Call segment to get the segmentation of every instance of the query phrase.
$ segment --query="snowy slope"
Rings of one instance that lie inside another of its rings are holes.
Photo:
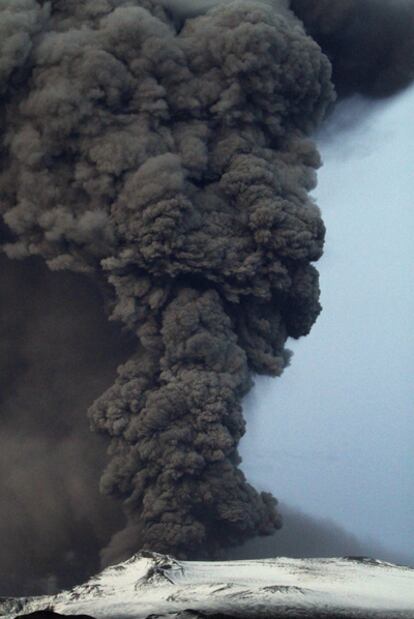
[[[180,562],[165,556],[149,553],[142,553],[121,564],[110,567],[83,585],[57,595],[23,599],[0,599],[0,618],[13,619],[16,614],[24,614],[53,605],[56,612],[67,614],[88,614],[100,619],[145,618],[150,615],[176,617],[179,611],[194,609],[207,613],[225,613],[238,617],[291,617],[297,612],[302,617],[322,616],[353,617],[377,617],[414,619],[414,570],[382,562],[356,559],[290,559],[284,558],[250,561],[214,562]]]

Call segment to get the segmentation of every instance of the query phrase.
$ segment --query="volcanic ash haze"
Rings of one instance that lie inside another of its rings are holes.
[[[408,86],[414,78],[414,0],[291,0],[291,7],[295,14],[302,19],[308,31],[321,46],[332,62],[333,66],[333,80],[340,95],[349,95],[357,91],[369,97],[382,97],[391,95]]]
[[[0,186],[2,216],[14,238],[3,246],[8,257],[42,256],[52,270],[71,269],[95,279],[104,290],[110,318],[121,322],[136,335],[136,353],[119,369],[115,384],[94,403],[88,413],[94,429],[110,438],[110,462],[100,481],[103,491],[124,501],[127,526],[116,534],[103,554],[104,562],[118,561],[141,547],[191,558],[212,557],[220,547],[237,544],[257,534],[269,534],[281,525],[274,497],[254,491],[238,468],[237,444],[245,431],[240,402],[252,385],[252,372],[279,375],[287,363],[286,338],[306,335],[320,311],[317,272],[311,264],[321,256],[325,230],[318,210],[307,195],[314,186],[319,156],[308,137],[333,99],[329,61],[282,2],[225,2],[185,20],[185,3],[174,13],[171,3],[149,0],[56,1],[0,0],[1,177]]]

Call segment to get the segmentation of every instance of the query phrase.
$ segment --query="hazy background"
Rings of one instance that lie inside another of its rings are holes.
[[[308,337],[290,344],[295,353],[291,365],[280,379],[259,377],[246,405],[247,433],[241,444],[244,471],[257,487],[269,489],[279,498],[313,516],[331,519],[364,541],[376,540],[395,552],[404,553],[414,563],[413,531],[414,527],[414,456],[412,446],[414,431],[413,401],[414,335],[412,320],[414,313],[413,271],[414,195],[414,92],[413,88],[398,96],[378,103],[355,97],[342,102],[317,138],[324,162],[315,196],[321,208],[328,231],[324,258],[318,263],[321,279],[323,312]]]

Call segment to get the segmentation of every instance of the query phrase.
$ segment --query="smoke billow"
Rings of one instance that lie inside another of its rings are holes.
[[[117,560],[139,547],[171,552],[179,557],[212,557],[221,547],[237,544],[257,534],[269,534],[281,525],[275,501],[269,494],[255,492],[239,469],[238,443],[245,430],[240,401],[252,385],[251,372],[279,375],[287,363],[286,338],[307,334],[320,310],[317,272],[311,264],[323,253],[324,225],[307,192],[314,187],[319,156],[307,135],[319,122],[333,98],[329,62],[284,3],[227,2],[187,20],[171,11],[171,3],[148,0],[67,1],[4,0],[0,3],[2,122],[0,193],[3,218],[14,238],[3,246],[8,257],[42,256],[52,270],[74,270],[96,280],[104,291],[112,319],[122,321],[137,338],[137,352],[119,369],[117,381],[91,407],[89,416],[94,429],[110,437],[110,462],[101,480],[102,490],[123,500],[128,523],[104,552],[105,562]]]
[[[339,94],[347,95],[357,92],[365,95],[377,97],[388,96],[409,85],[414,78],[414,0],[291,0],[291,8],[303,21],[308,31],[316,40],[327,54],[333,64],[333,79]]]

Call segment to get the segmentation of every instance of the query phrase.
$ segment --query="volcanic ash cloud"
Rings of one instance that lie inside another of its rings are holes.
[[[93,428],[110,438],[110,462],[102,478],[102,490],[123,500],[128,522],[103,553],[105,562],[120,559],[141,547],[185,557],[212,557],[220,547],[236,544],[258,534],[269,534],[281,525],[274,498],[254,490],[239,469],[238,442],[245,431],[240,402],[251,386],[251,373],[280,374],[287,362],[286,339],[307,334],[320,310],[317,273],[311,263],[321,257],[325,226],[307,192],[313,188],[320,157],[307,137],[333,99],[329,61],[282,3],[228,2],[186,19],[173,14],[170,3],[142,0],[62,1],[0,0],[1,173],[0,188],[2,215],[14,238],[3,247],[9,257],[42,256],[52,270],[69,269],[87,274],[105,288],[110,317],[124,323],[137,337],[137,353],[120,368],[114,385],[93,404],[89,413]]]
[[[308,31],[318,42],[333,63],[333,80],[340,95],[349,95],[358,92],[370,97],[382,97],[391,95],[408,86],[414,79],[414,0],[291,0],[291,8],[303,21]]]

